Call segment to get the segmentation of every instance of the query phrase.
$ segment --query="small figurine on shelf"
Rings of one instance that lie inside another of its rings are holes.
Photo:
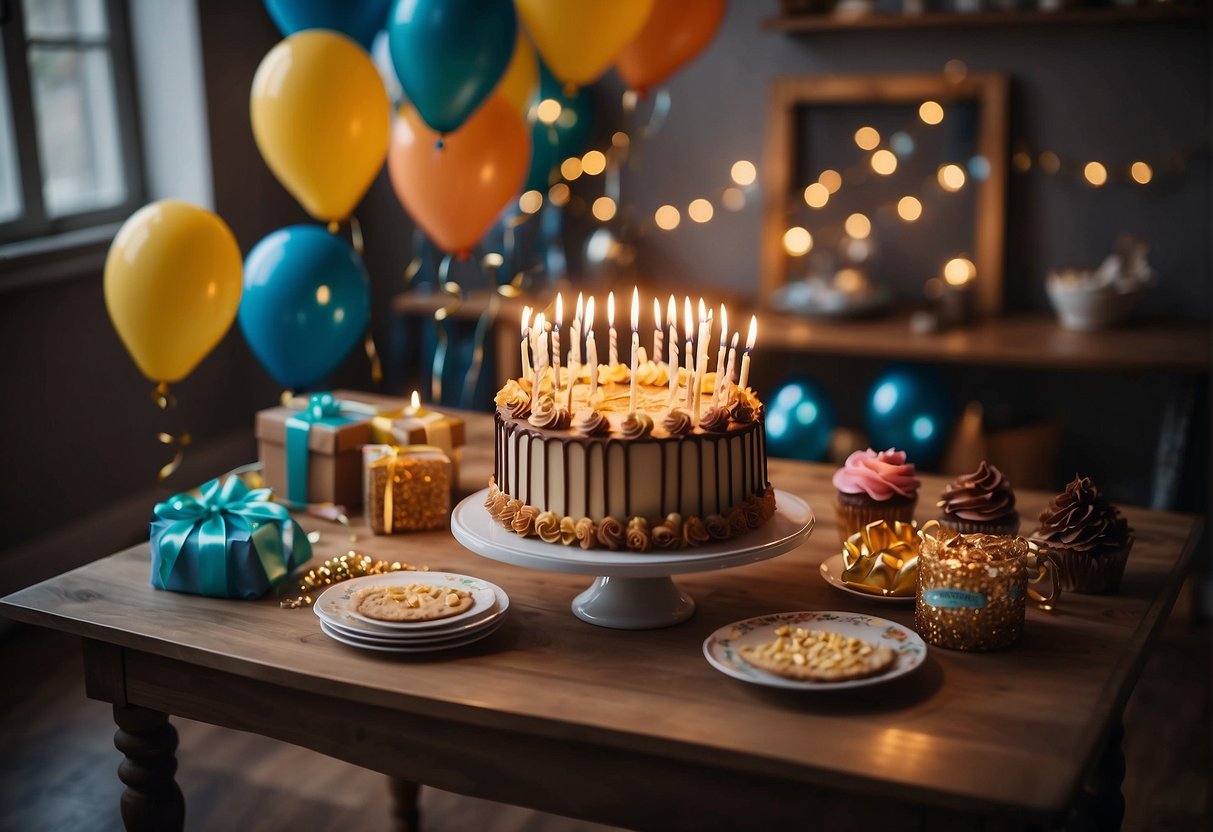
[[[1094,269],[1073,268],[1051,271],[1047,276],[1046,289],[1062,326],[1067,329],[1085,331],[1104,329],[1117,325],[1128,317],[1148,287],[1154,283],[1155,275],[1147,260],[1148,246],[1145,241],[1126,236],[1118,242],[1116,251],[1107,257],[1099,267]]]

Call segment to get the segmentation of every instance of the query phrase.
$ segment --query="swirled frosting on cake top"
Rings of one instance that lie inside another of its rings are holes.
[[[1031,538],[1046,545],[1060,545],[1082,552],[1119,548],[1127,542],[1131,532],[1127,522],[1108,498],[1102,494],[1090,478],[1077,476],[1061,493],[1052,498],[1040,515],[1040,527]]]
[[[836,471],[833,477],[833,485],[841,492],[853,494],[863,493],[874,500],[885,501],[898,496],[909,499],[916,497],[921,482],[915,475],[915,465],[907,463],[905,452],[892,449],[877,452],[869,448],[863,451],[856,451],[849,456],[842,467]]]
[[[975,472],[963,475],[947,484],[937,504],[946,515],[972,521],[987,522],[1003,519],[1015,513],[1015,495],[1009,482],[999,469],[983,460]]]

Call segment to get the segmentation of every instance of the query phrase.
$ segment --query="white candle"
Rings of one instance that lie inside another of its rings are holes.
[[[598,383],[598,355],[593,331],[591,327],[587,333],[587,339],[586,341],[590,380],[590,386],[589,399],[591,400],[597,391]]]
[[[678,388],[678,375],[679,361],[677,335],[676,327],[672,321],[669,325],[670,358],[669,365],[669,395],[667,405],[671,407],[675,404]]]
[[[532,312],[530,306],[524,306],[521,323],[521,348],[522,378],[525,379],[531,378],[532,374],[529,355],[530,337],[530,320]]]
[[[566,402],[566,406],[571,412],[573,404],[574,389],[576,385],[579,372],[579,362],[570,357],[569,366],[569,383],[567,389]]]
[[[684,296],[684,321],[685,353],[684,357],[687,381],[685,404],[686,409],[690,412],[692,404],[692,385],[691,380],[694,370],[693,335],[693,320],[689,297]]]
[[[558,398],[560,391],[561,348],[560,343],[560,329],[563,322],[563,312],[562,295],[558,292],[556,300],[556,315],[552,335],[552,341],[553,359],[552,363],[554,375],[553,386],[553,399]]]
[[[654,322],[654,342],[652,360],[656,363],[661,363],[663,356],[663,329],[661,319],[661,312],[659,300],[655,297],[653,300]]]
[[[570,364],[575,363],[580,364],[582,361],[581,343],[582,337],[582,324],[584,312],[584,303],[583,294],[579,292],[574,319],[572,323],[571,334],[571,353]]]
[[[535,379],[532,394],[532,408],[536,407],[539,397],[539,392],[549,363],[548,346],[548,333],[544,331],[539,334],[538,349],[535,356]]]
[[[733,384],[733,376],[735,368],[735,360],[739,337],[739,332],[734,332],[728,354],[725,376],[724,401],[727,404],[731,399],[731,395]]]
[[[722,303],[720,308],[721,316],[721,329],[716,366],[715,383],[713,389],[713,405],[718,407],[723,381],[723,374],[727,351],[726,346],[728,333],[727,318],[727,309]]]
[[[750,356],[756,340],[757,330],[756,316],[752,316],[745,350],[743,356],[740,373],[739,386],[743,389],[747,389],[749,372]]]
[[[695,371],[692,381],[694,393],[692,414],[693,424],[698,425],[702,400],[702,382],[707,370],[709,344],[712,325],[712,315],[708,314],[701,298],[700,303],[700,312],[701,318],[699,327]]]
[[[637,408],[637,386],[636,379],[639,354],[640,350],[639,341],[639,308],[638,289],[634,287],[631,312],[632,335],[630,369],[629,413],[635,415]]]
[[[608,316],[609,338],[608,365],[613,368],[618,363],[617,346],[617,336],[614,324],[614,297],[613,291],[608,294]]]

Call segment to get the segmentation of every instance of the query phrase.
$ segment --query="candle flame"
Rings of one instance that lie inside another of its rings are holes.
[[[595,300],[593,296],[590,296],[586,305],[586,312],[585,325],[591,337],[592,337],[593,326],[595,310]]]
[[[576,311],[576,320],[580,322],[583,320],[584,314],[584,300],[583,293],[579,292],[577,300]]]
[[[608,294],[608,326],[613,327],[614,325],[614,308],[615,308],[613,291]]]
[[[528,305],[523,308],[521,323],[521,333],[522,337],[526,337],[529,328],[532,311],[531,307]]]
[[[701,322],[707,319],[708,315],[705,303],[701,296],[699,300],[698,307],[699,316],[698,318]]]
[[[720,316],[721,330],[719,343],[721,348],[723,348],[726,342],[728,333],[727,318],[727,310],[723,302],[720,307],[721,317]]]
[[[731,349],[735,350],[738,344],[740,332],[734,332],[731,341]]]
[[[757,335],[757,329],[758,329],[756,317],[752,315],[749,330],[746,345],[746,350],[751,351],[754,347]]]
[[[633,332],[639,331],[639,303],[638,288],[634,286],[631,309],[631,324]]]
[[[420,403],[419,392],[416,390],[414,390],[411,395],[410,403],[412,408],[416,410],[420,408]]]
[[[545,314],[540,312],[535,315],[532,329],[539,333],[545,332],[547,323]]]
[[[670,327],[676,327],[677,323],[677,319],[676,304],[674,296],[670,294],[667,309],[667,322]]]
[[[555,325],[558,330],[563,322],[563,307],[562,294],[558,292],[556,297],[555,312]]]

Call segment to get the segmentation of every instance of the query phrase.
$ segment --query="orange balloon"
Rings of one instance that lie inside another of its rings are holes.
[[[442,137],[425,124],[414,107],[404,105],[394,123],[388,154],[388,166],[391,183],[402,206],[433,242],[446,251],[465,257],[475,246],[522,187],[529,168],[531,149],[529,129],[507,96],[495,91],[460,128]]]
[[[726,0],[656,0],[651,13],[642,31],[619,55],[616,62],[617,71],[630,87],[643,95],[651,88],[660,84],[705,49],[720,26],[726,9]]]

